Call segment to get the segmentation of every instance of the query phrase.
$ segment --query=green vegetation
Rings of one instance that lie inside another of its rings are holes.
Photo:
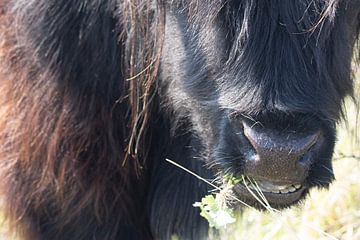
[[[203,217],[209,222],[209,226],[218,229],[226,228],[227,225],[233,223],[237,220],[234,216],[233,210],[228,206],[228,202],[235,198],[232,194],[232,190],[233,186],[242,180],[241,177],[237,177],[230,175],[224,176],[224,186],[218,193],[214,194],[210,194],[202,198],[201,202],[197,202],[192,205],[195,207],[199,207],[201,211],[200,214]]]

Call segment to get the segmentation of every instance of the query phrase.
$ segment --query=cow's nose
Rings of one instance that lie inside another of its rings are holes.
[[[252,127],[243,122],[244,135],[251,145],[254,151],[252,156],[248,158],[245,164],[245,168],[247,175],[256,177],[254,178],[271,180],[277,182],[287,182],[291,183],[298,182],[302,182],[306,177],[316,150],[312,150],[312,148],[319,140],[320,132],[307,133],[303,133],[292,131],[283,131],[271,129],[267,129],[263,127]]]

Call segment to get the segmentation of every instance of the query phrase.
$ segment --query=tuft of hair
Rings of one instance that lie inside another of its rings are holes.
[[[99,238],[108,239],[127,223],[145,221],[141,217],[145,211],[134,207],[143,196],[140,182],[148,150],[138,146],[145,146],[151,131],[147,126],[152,113],[152,101],[155,89],[164,24],[164,5],[151,0],[113,1],[94,0],[89,3],[69,1],[25,0],[17,1],[0,1],[0,172],[2,182],[1,190],[5,194],[10,221],[16,225],[26,222],[27,216],[37,220],[36,226],[24,226],[24,231],[30,234],[40,228],[55,239],[62,228],[64,240],[67,233],[73,239],[90,239],[94,236],[87,236],[75,231],[77,225],[82,223],[86,234],[85,228],[95,228],[103,225],[110,226]],[[41,219],[52,219],[51,223],[41,222]]]

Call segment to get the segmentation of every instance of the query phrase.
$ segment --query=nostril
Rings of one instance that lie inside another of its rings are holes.
[[[298,161],[298,166],[304,170],[305,171],[309,170],[310,166],[312,162],[312,155],[310,151],[306,152],[303,156],[302,155]]]
[[[250,126],[245,122],[243,122],[244,130],[244,134],[260,158],[263,157],[270,153],[279,155],[279,157],[282,155],[287,155],[287,159],[291,156],[296,157],[298,161],[302,155],[308,152],[311,147],[319,140],[320,132],[313,133],[309,134],[296,132],[292,132],[286,131],[282,132],[278,130],[271,129],[267,129],[263,127],[255,126]]]

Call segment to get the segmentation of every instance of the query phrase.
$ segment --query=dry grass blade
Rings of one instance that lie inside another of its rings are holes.
[[[221,191],[223,190],[219,187],[215,185],[209,181],[202,177],[190,170],[173,161],[169,159],[165,159],[166,161],[183,170],[197,178],[202,181],[213,187],[217,190]],[[229,195],[229,197],[238,202],[252,209],[254,209],[253,207],[244,202],[232,195]]]
[[[242,178],[244,185],[251,195],[265,208],[270,211],[272,210],[270,209],[269,208],[266,204],[266,203],[262,201],[263,200],[259,198],[248,186],[246,182],[247,181],[243,175]]]
[[[257,193],[261,199],[263,203],[267,206],[266,209],[271,212],[280,212],[280,211],[273,208],[272,208],[262,191],[255,180],[253,180],[248,177],[247,178],[248,180],[254,187]]]

